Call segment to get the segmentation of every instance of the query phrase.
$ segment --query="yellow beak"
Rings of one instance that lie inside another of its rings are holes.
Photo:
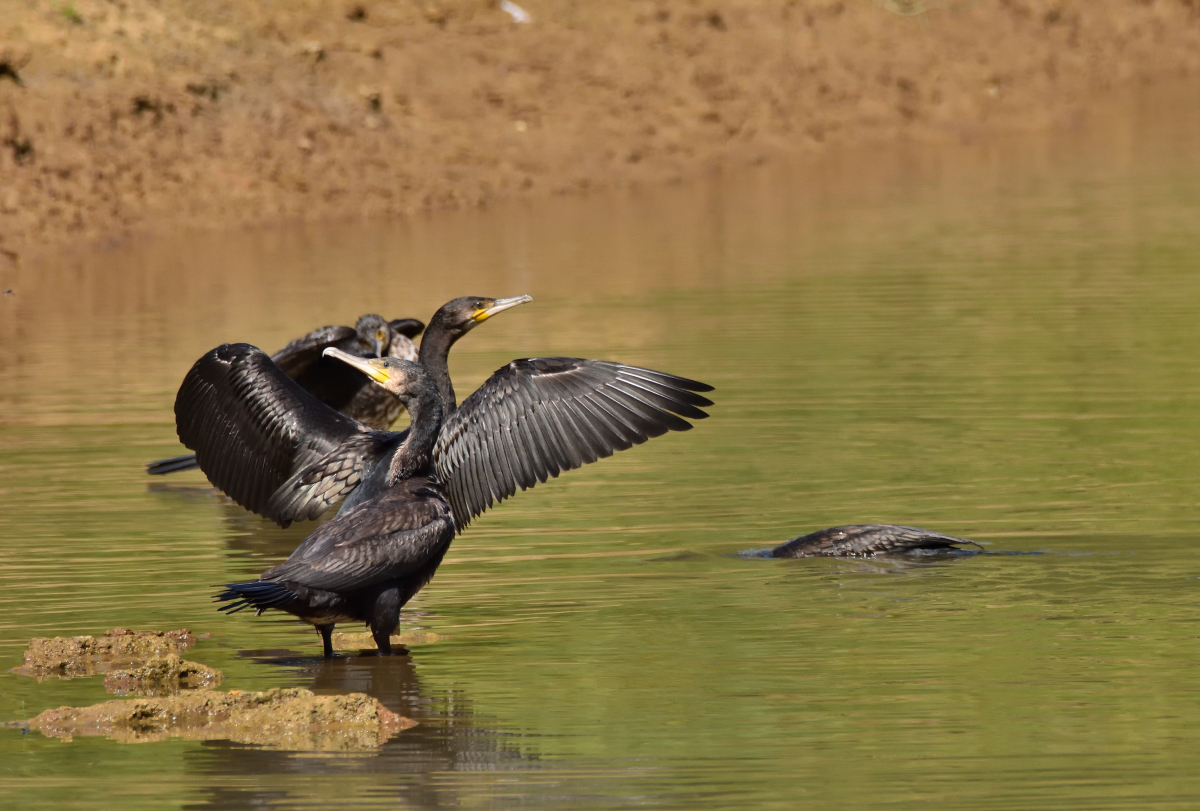
[[[391,377],[383,366],[384,360],[380,358],[362,359],[338,349],[330,347],[324,350],[323,356],[335,358],[361,371],[372,379],[379,383],[387,382]]]
[[[490,306],[478,309],[473,315],[472,320],[476,323],[481,322],[499,313],[525,303],[533,301],[532,295],[521,295],[515,297],[493,300]]]

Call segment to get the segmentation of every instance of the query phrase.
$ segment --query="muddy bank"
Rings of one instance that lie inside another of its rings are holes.
[[[319,696],[302,689],[277,688],[263,692],[196,690],[169,697],[109,701],[89,707],[49,709],[26,723],[29,729],[68,741],[77,735],[101,736],[127,743],[158,741],[174,737],[192,740],[225,740],[277,749],[334,751],[376,748],[395,734],[415,723],[383,707],[377,700],[367,695]]]
[[[109,631],[101,637],[89,636],[42,638],[33,638],[24,655],[23,664],[12,670],[16,673],[34,677],[40,681],[49,678],[70,678],[104,673],[123,667],[137,667],[160,658],[178,654],[195,644],[196,638],[188,629],[163,632],[157,631],[138,632],[120,628]]]
[[[517,23],[492,0],[432,0],[420,3],[324,2],[186,3],[181,0],[0,1],[0,270],[31,259],[34,244],[48,250],[94,238],[113,239],[136,229],[393,215],[431,208],[480,204],[511,195],[549,194],[683,178],[711,169],[867,138],[969,138],[997,128],[1040,127],[1066,120],[1098,103],[1118,84],[1200,72],[1200,2],[1190,0],[1026,0],[914,2],[895,0],[641,0],[616,5],[569,0],[524,0],[532,21]]]

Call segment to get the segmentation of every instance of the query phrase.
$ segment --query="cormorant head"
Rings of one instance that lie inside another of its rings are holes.
[[[435,392],[435,388],[423,366],[415,362],[393,357],[371,358],[360,358],[344,351],[331,347],[324,350],[323,355],[340,360],[361,371],[388,391],[408,403],[410,399]]]
[[[375,314],[366,314],[359,318],[355,326],[358,341],[364,348],[370,350],[376,358],[385,356],[391,341],[391,332],[389,324],[384,318]]]
[[[422,332],[425,325],[420,320],[408,318],[388,321],[376,314],[368,314],[360,317],[355,326],[358,342],[367,350],[371,351],[375,357],[383,357],[388,355],[394,341],[399,337],[407,339],[414,338]]]
[[[444,330],[456,339],[467,333],[478,324],[499,313],[519,305],[534,300],[528,294],[514,297],[498,299],[471,296],[454,299],[441,307],[432,318],[430,324],[431,331],[436,327]]]

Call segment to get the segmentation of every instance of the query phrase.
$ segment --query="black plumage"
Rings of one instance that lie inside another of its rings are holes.
[[[437,480],[431,476],[430,455],[442,416],[439,396],[424,369],[414,362],[386,359],[389,389],[402,398],[412,414],[412,426],[388,463],[387,486],[372,499],[346,510],[308,536],[286,561],[264,572],[258,581],[228,584],[215,599],[226,604],[220,610],[232,613],[253,607],[259,613],[272,608],[288,612],[315,626],[321,634],[326,657],[332,656],[332,631],[337,622],[364,621],[369,627],[381,653],[390,653],[390,635],[398,628],[400,608],[431,579],[455,534],[450,507]]]
[[[247,344],[225,344],[205,354],[187,374],[176,399],[177,430],[181,443],[195,451],[196,460],[211,482],[244,508],[264,515],[274,492],[292,476],[296,467],[303,468],[348,445],[352,438],[369,436],[373,433],[356,421],[323,404],[285,374],[264,352]],[[278,522],[286,527],[291,516]]]
[[[843,526],[825,529],[793,539],[771,550],[770,557],[779,558],[822,557],[869,557],[880,554],[909,552],[921,550],[953,551],[966,544],[982,549],[980,545],[973,541],[913,527],[893,525],[864,524]]]
[[[538,358],[515,361],[500,369],[445,420],[443,402],[424,366],[390,358],[364,360],[330,348],[327,353],[364,372],[406,402],[413,419],[405,432],[372,432],[361,429],[293,478],[300,491],[323,488],[339,475],[352,470],[359,483],[336,517],[309,536],[287,561],[265,572],[258,582],[231,584],[216,599],[230,603],[223,610],[280,608],[318,627],[328,655],[332,655],[331,634],[336,622],[367,621],[382,653],[388,651],[388,638],[397,626],[399,609],[432,577],[456,532],[491,504],[550,477],[673,430],[687,430],[712,402],[695,392],[709,386],[647,369],[607,362],[567,358]],[[240,436],[272,437],[284,450],[276,457],[263,455],[264,465],[281,464],[298,453],[337,440],[341,417],[263,361],[250,346],[214,349],[216,359],[229,357],[275,379],[268,385],[246,374],[246,392],[276,391],[268,409],[257,400],[240,415]],[[229,454],[219,463],[254,474],[250,456]],[[201,402],[206,395],[202,387],[195,395]]]
[[[459,528],[492,505],[563,472],[612,455],[670,431],[688,431],[692,426],[686,419],[704,419],[712,402],[698,393],[712,388],[696,381],[646,369],[611,362],[562,357],[516,359],[495,372],[445,423],[434,449],[434,461],[439,478],[445,483]]]
[[[329,326],[320,328],[290,342],[269,359],[301,387],[332,408],[369,428],[388,429],[404,410],[400,401],[345,364],[323,356],[324,349],[333,347],[359,357],[396,357],[415,361],[419,354],[411,339],[423,332],[424,324],[416,319],[396,319],[389,321],[375,314],[360,316],[355,326]],[[198,466],[194,453],[149,463],[147,473],[159,475],[192,469]],[[177,396],[176,409],[181,404]]]
[[[671,375],[610,362],[572,358],[537,358],[514,361],[500,369],[444,421],[433,455],[438,476],[445,485],[460,528],[491,505],[547,479],[672,431],[690,430],[688,419],[703,419],[711,401],[696,392],[712,390],[708,385]],[[310,519],[349,495],[343,510],[379,494],[385,486],[386,465],[406,433],[369,431],[325,407],[276,370],[259,351],[245,344],[220,346],[204,357],[185,381],[186,401],[205,416],[198,421],[179,419],[179,435],[184,444],[194,449],[210,481],[244,507],[286,526],[292,521]]]
[[[371,432],[350,421],[340,420],[266,359],[261,350],[242,343],[218,347],[199,359],[186,376],[175,401],[176,427],[182,444],[194,450],[209,481],[243,507],[287,527],[293,520],[313,519],[357,487],[371,463],[392,450],[402,438],[390,432]],[[425,332],[419,357],[447,411],[454,409],[454,393],[448,370],[448,353],[457,340],[491,316],[531,300],[527,295],[508,299],[468,297],[452,300],[437,311]],[[344,367],[389,398],[397,399],[348,366]]]
[[[358,319],[354,328],[339,326],[322,328],[291,342],[272,356],[272,360],[289,376],[324,403],[371,428],[388,429],[403,409],[399,401],[347,366],[323,356],[324,349],[332,347],[360,357],[394,357],[417,361],[418,351],[412,340],[424,330],[424,324],[416,319],[396,319],[388,321],[377,315],[364,315]]]

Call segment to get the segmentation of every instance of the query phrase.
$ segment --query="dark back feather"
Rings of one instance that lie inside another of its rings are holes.
[[[264,573],[263,579],[334,592],[361,590],[386,581],[401,579],[422,571],[435,557],[438,561],[455,534],[449,509],[436,481],[418,477],[402,482],[371,501],[341,512],[306,538],[287,560]]]

